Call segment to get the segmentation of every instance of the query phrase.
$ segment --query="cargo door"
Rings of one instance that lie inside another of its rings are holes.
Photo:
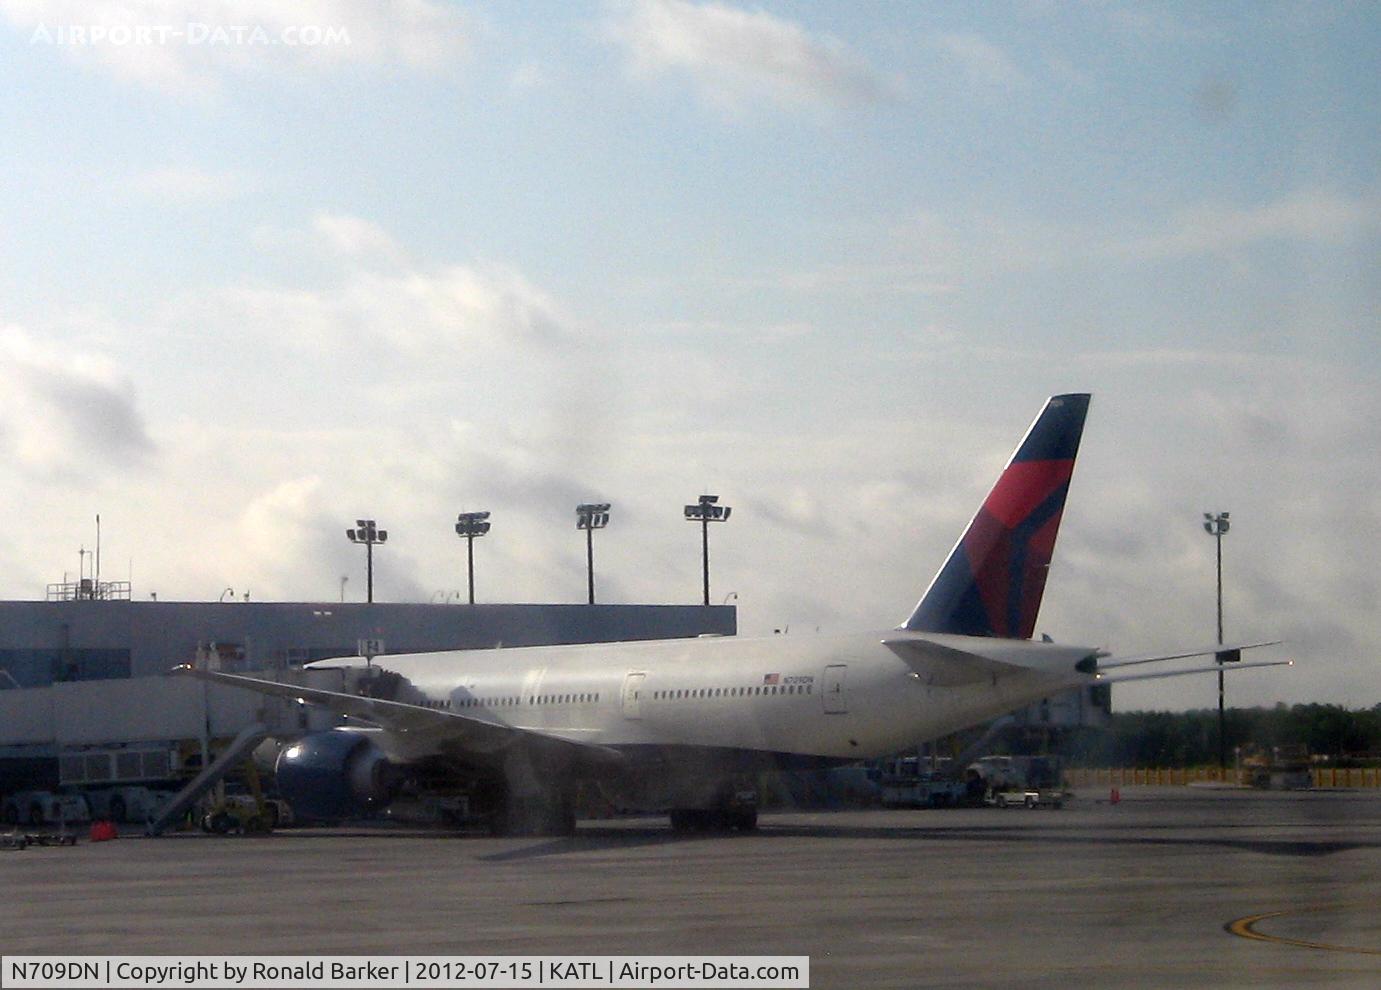
[[[825,713],[830,714],[847,713],[848,709],[847,699],[846,678],[847,665],[842,664],[825,666],[822,682],[822,693],[823,709]]]

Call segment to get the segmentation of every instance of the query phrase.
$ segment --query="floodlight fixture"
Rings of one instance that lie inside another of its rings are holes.
[[[588,530],[604,528],[609,523],[611,503],[587,503],[577,505],[577,530]]]
[[[455,529],[456,533],[467,541],[468,584],[469,590],[469,604],[474,605],[474,570],[473,551],[474,539],[488,533],[491,526],[489,521],[490,511],[459,513]]]
[[[688,521],[701,523],[702,529],[702,564],[703,586],[703,604],[708,606],[710,602],[708,540],[708,526],[710,522],[726,522],[731,515],[731,507],[719,505],[719,495],[705,494],[700,496],[697,503],[684,506],[684,518]]]
[[[374,546],[385,543],[388,537],[387,531],[378,528],[374,519],[357,519],[355,528],[346,530],[347,538],[353,543],[366,545],[367,567],[367,601],[372,604],[373,598],[372,571],[372,552]]]
[[[586,532],[587,555],[588,603],[594,605],[594,594],[593,547],[592,536],[594,530],[605,528],[608,524],[610,517],[611,503],[583,503],[576,506],[577,522],[577,531],[582,530]]]

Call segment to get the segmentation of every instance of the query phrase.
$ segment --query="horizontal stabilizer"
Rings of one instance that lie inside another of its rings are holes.
[[[924,639],[899,638],[882,640],[883,644],[908,665],[922,682],[932,687],[955,687],[989,680],[993,677],[1012,673],[1022,669],[1015,665],[950,648]]]
[[[1211,646],[1181,649],[1170,653],[1149,653],[1116,657],[1097,661],[1097,671],[1104,671],[1118,668],[1200,656],[1210,656],[1221,657],[1221,661],[1227,663],[1238,663],[1242,651],[1266,646],[1277,645],[1282,641],[1277,640],[1248,643],[1226,644],[1216,644]]]
[[[1098,684],[1113,684],[1198,674],[1206,674],[1255,668],[1281,666],[1293,666],[1294,660],[1277,661],[1237,662],[1229,664],[1216,664],[1209,666],[1142,674],[1105,676],[1101,673],[1095,676]]]

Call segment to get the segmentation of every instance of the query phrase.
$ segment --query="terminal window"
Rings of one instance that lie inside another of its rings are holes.
[[[0,681],[9,686],[32,687],[46,686],[56,682],[84,681],[127,678],[131,677],[131,654],[129,649],[6,649],[0,650],[0,669],[7,673],[9,677],[0,677]]]

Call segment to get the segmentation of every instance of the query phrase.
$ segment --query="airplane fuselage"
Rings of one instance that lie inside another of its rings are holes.
[[[377,664],[404,676],[428,707],[584,744],[614,749],[690,747],[844,761],[878,757],[920,740],[936,738],[1090,679],[1074,669],[1090,649],[1034,643],[1014,644],[975,637],[906,634],[894,630],[873,635],[737,637],[385,656]],[[925,650],[932,646],[975,658],[1000,657],[1004,660],[966,671],[961,678],[929,661]],[[385,740],[395,758],[416,759],[441,744],[418,734]],[[899,640],[918,649],[914,658],[892,648]]]

